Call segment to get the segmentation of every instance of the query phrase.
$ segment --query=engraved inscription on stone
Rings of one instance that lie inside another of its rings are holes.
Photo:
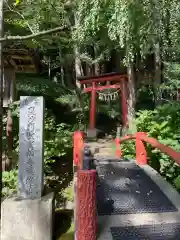
[[[19,165],[19,195],[24,198],[34,199],[42,196],[43,186],[44,176],[43,178],[44,172],[43,166],[44,158],[44,146],[43,148],[44,142],[43,136],[44,128],[44,101],[43,97],[33,97],[30,96],[26,97],[20,97],[20,131],[19,138],[20,142]]]

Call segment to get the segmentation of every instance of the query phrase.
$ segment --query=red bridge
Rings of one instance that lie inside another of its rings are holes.
[[[180,154],[169,147],[162,144],[153,138],[149,138],[146,133],[138,133],[120,138],[116,140],[116,156],[95,156],[91,160],[92,164],[88,166],[84,161],[84,151],[88,145],[92,148],[92,143],[86,144],[84,141],[84,134],[81,132],[74,132],[74,165],[76,169],[77,178],[75,196],[75,218],[76,240],[91,240],[100,239],[105,240],[138,239],[175,239],[180,239],[179,235],[180,229],[180,196],[172,186],[167,182],[153,169],[148,164],[147,155],[144,142],[151,144],[152,147],[157,148],[172,158],[178,165],[180,162]],[[133,139],[136,141],[136,160],[123,160],[120,145],[121,143]]]

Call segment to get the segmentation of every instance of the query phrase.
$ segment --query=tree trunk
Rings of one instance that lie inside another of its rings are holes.
[[[133,64],[129,64],[127,68],[128,80],[128,101],[127,99],[128,107],[128,116],[129,130],[132,134],[132,132],[136,132],[135,117],[135,106],[136,102],[135,85],[135,77],[134,73]]]
[[[5,165],[5,169],[6,171],[10,171],[12,168],[12,159],[13,143],[13,127],[12,114],[10,109],[9,108],[7,112],[7,116],[6,133],[7,149],[6,161]]]
[[[160,88],[161,82],[161,75],[162,77],[161,70],[161,61],[160,50],[160,46],[158,42],[155,46],[155,50],[154,59],[155,66],[154,83],[154,89],[155,101],[155,105],[157,106],[161,104],[161,92]]]
[[[51,78],[51,57],[49,55],[48,62],[48,77],[50,81]]]
[[[84,112],[84,103],[81,96],[80,91],[81,93],[81,85],[78,80],[78,77],[81,77],[83,75],[83,71],[81,63],[81,61],[78,56],[78,49],[79,48],[75,47],[75,77],[76,85],[75,89],[77,97],[79,101],[79,102],[82,112]]]
[[[76,86],[79,90],[81,87],[81,86],[77,79],[79,77],[83,76],[83,70],[80,58],[78,57],[79,53],[79,50],[77,46],[76,46],[74,51],[75,53],[75,68],[76,82]]]
[[[4,74],[5,88],[4,90],[6,101],[7,114],[6,131],[6,150],[4,153],[5,169],[3,170],[7,171],[11,170],[13,166],[13,125],[11,109],[8,109],[10,103],[11,104],[15,99],[16,92],[15,74],[14,69],[8,68],[10,69],[6,68],[4,70]],[[15,159],[14,159],[15,161],[17,160]]]
[[[84,101],[81,94],[81,85],[78,80],[78,76],[79,77],[83,76],[83,69],[80,58],[79,57],[79,48],[77,44],[76,44],[74,48],[75,64],[75,90],[77,98],[79,102],[79,105],[81,109],[80,120],[79,118],[80,122],[78,123],[81,123],[81,121],[84,117],[85,113],[84,108]],[[78,19],[76,15],[76,12],[74,15],[74,19],[75,27],[78,23]]]
[[[100,75],[100,66],[99,62],[98,62],[94,64],[94,70],[95,68],[94,72],[95,70],[95,75]]]

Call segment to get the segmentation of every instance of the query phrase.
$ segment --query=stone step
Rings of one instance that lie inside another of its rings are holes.
[[[94,158],[98,157],[102,157],[106,156],[108,159],[108,157],[112,157],[112,153],[107,153],[101,152],[103,153],[98,153],[94,154]]]
[[[87,144],[89,148],[94,149],[103,149],[108,148],[112,149],[112,144],[110,145],[111,144],[107,145],[91,145]]]
[[[107,155],[111,154],[111,155],[115,154],[115,150],[114,152],[112,148],[104,148],[106,149],[100,148],[101,149],[97,148],[92,149],[94,148],[90,148],[91,152],[93,155],[100,154],[105,154],[103,155],[109,154]]]
[[[114,152],[112,148],[105,148],[103,149],[99,149],[95,151],[95,155],[97,153],[104,153],[102,154],[106,155],[106,153],[110,153],[112,154],[110,155],[114,155],[112,153],[115,153]]]

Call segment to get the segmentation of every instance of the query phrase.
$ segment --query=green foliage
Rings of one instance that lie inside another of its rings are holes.
[[[63,88],[59,85],[50,81],[45,78],[34,76],[27,75],[27,76],[22,75],[17,75],[17,81],[18,99],[20,95],[25,95],[44,96],[45,100],[45,104],[44,131],[44,163],[45,174],[52,177],[54,173],[51,167],[55,162],[54,157],[59,157],[58,162],[68,161],[70,166],[72,166],[72,139],[73,131],[78,128],[76,125],[77,121],[76,117],[79,113],[78,110],[75,114],[73,118],[71,110],[74,106],[71,105],[71,96],[74,98],[75,106],[78,106],[78,102],[74,93],[75,92]],[[14,152],[15,150],[18,156],[19,153],[19,101],[16,101],[10,106],[12,111],[13,121],[13,140]],[[3,174],[3,182],[7,185],[3,185],[3,190],[7,196],[10,194],[12,190],[16,191],[17,183],[9,180],[6,180],[7,176]],[[4,126],[4,135],[3,140],[4,146],[6,140],[5,136],[6,118],[7,118],[5,113],[3,120]],[[68,99],[66,103],[64,103],[65,107],[63,105],[61,101],[58,100],[59,96],[64,96]],[[9,179],[13,175],[14,179],[18,176],[13,173],[15,172],[10,172]],[[58,166],[61,166],[61,163],[58,163]],[[61,169],[58,170],[61,172]]]
[[[3,183],[2,195],[3,197],[7,197],[8,196],[16,193],[17,191],[17,187],[18,171],[16,170],[11,170],[10,172],[6,172],[6,171],[2,173]]]
[[[54,119],[53,119],[52,115],[49,117],[45,118],[45,140],[44,144],[45,148],[44,155],[45,155],[45,159],[48,161],[49,158],[53,156],[65,156],[68,151],[68,150],[72,148],[72,136],[73,132],[69,129],[71,129],[71,127],[64,123],[58,124],[57,125]]]
[[[63,156],[67,153],[68,149],[72,148],[72,127],[67,124],[63,123],[57,124],[55,118],[51,110],[46,109],[45,112],[45,120],[44,127],[45,131],[44,136],[44,151],[45,161],[49,159],[52,156]],[[15,107],[12,106],[13,110],[13,115],[14,119],[19,117],[19,106],[20,105],[15,102]],[[18,137],[13,140],[16,140],[15,146],[17,146],[16,150],[17,152],[19,151],[18,142],[19,142]],[[18,131],[16,131],[16,134],[18,134]],[[16,125],[16,130],[18,129]],[[16,120],[16,122],[20,122],[18,121]]]
[[[171,105],[171,104],[162,105],[154,110],[145,110],[137,112],[136,124],[137,122],[137,131],[142,132],[147,132],[149,136],[158,139],[161,143],[171,147],[176,150],[180,152],[180,107],[179,103],[175,102]],[[150,145],[147,144],[146,149],[147,149],[150,165],[160,172],[167,180],[176,185],[179,190],[179,181],[180,169],[178,165],[171,159],[166,155],[162,153],[156,149],[152,149]],[[128,142],[123,144],[123,148],[125,148],[124,153],[127,158],[135,158],[135,146],[133,142],[133,144]]]
[[[121,145],[121,149],[123,154],[123,158],[124,157],[127,159],[135,159],[136,153],[136,149],[135,142],[133,139],[132,141],[128,141],[128,143],[126,142],[127,143],[122,143]]]
[[[29,95],[41,95],[46,96],[52,98],[52,99],[57,97],[57,98],[61,95],[66,93],[70,93],[68,89],[64,89],[60,84],[55,83],[51,81],[46,77],[37,76],[36,74],[28,74],[30,75],[22,74],[17,74],[17,81],[16,86],[19,93],[25,93]]]
[[[175,187],[180,191],[180,174],[179,176],[175,178],[174,183]]]
[[[16,0],[15,2],[15,6],[16,5],[20,4],[21,0]]]
[[[146,111],[139,113],[139,117],[137,119],[137,123],[138,131],[143,131],[148,132],[150,136],[157,138],[161,143],[169,146],[178,151],[180,151],[180,142],[179,144],[180,136],[180,108],[179,103],[174,102],[174,105],[168,104],[164,105],[158,108],[153,111]],[[161,174],[168,180],[172,182],[179,176],[180,172],[179,166],[171,159],[167,156],[156,149],[155,150],[151,150],[150,146],[147,146],[151,164],[160,171]]]
[[[147,0],[140,1],[140,0],[131,1],[127,0],[124,1],[120,0],[109,1],[103,0],[95,0],[90,3],[86,0],[77,1],[77,20],[76,37],[79,41],[79,43],[89,43],[98,38],[97,47],[100,50],[99,46],[104,46],[108,45],[110,49],[113,43],[115,48],[125,48],[127,60],[132,61],[138,52],[143,57],[155,49],[156,43],[161,42],[162,55],[173,54],[179,50],[179,23],[180,5],[179,1],[175,0],[172,1],[166,0],[157,1]]]
[[[74,187],[72,182],[71,185],[66,188],[64,192],[64,196],[66,200],[67,199],[69,201],[73,202],[74,194]]]

